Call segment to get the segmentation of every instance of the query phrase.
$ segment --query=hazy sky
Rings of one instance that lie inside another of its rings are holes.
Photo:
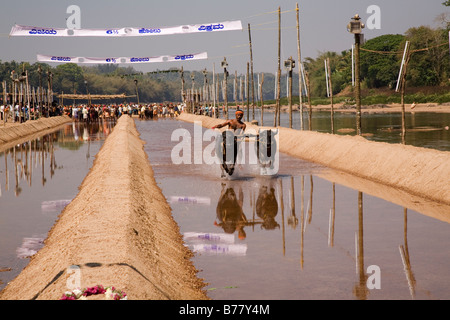
[[[380,8],[380,29],[364,29],[365,38],[369,39],[385,34],[403,34],[408,28],[426,25],[433,27],[440,26],[436,21],[438,15],[450,12],[450,8],[442,5],[443,0],[305,0],[301,1],[287,0],[208,0],[43,0],[35,1],[25,0],[3,1],[0,16],[0,60],[5,61],[21,61],[36,62],[36,54],[67,56],[102,57],[113,56],[118,57],[174,55],[207,51],[209,60],[134,65],[136,69],[145,72],[183,66],[184,70],[198,70],[206,68],[211,72],[214,65],[216,72],[221,72],[220,62],[227,56],[229,73],[244,74],[250,58],[248,31],[247,27],[250,22],[253,51],[254,72],[275,72],[277,68],[278,22],[277,9],[281,7],[282,21],[281,62],[291,56],[297,61],[296,2],[300,7],[300,21],[302,58],[311,57],[315,58],[319,52],[332,51],[340,52],[350,48],[354,38],[346,29],[346,25],[357,12],[365,23],[373,13],[367,13],[368,6],[375,5]],[[86,38],[8,37],[13,24],[18,24],[41,27],[66,28],[66,19],[71,15],[66,12],[68,5],[78,5],[81,10],[81,28],[166,27],[188,24],[201,24],[235,20],[242,20],[243,30],[239,31],[148,37],[107,38],[90,37]]]

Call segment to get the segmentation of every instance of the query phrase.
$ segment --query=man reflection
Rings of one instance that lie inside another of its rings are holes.
[[[256,201],[256,213],[263,221],[262,225],[261,227],[267,230],[272,230],[280,226],[275,220],[278,210],[278,203],[275,196],[275,190],[272,186],[270,189],[266,186],[260,186],[258,197]]]
[[[239,198],[237,197],[235,192],[233,188],[231,187],[226,188],[226,184],[222,184],[222,189],[221,193],[216,210],[217,218],[219,222],[215,221],[214,225],[222,227],[225,232],[231,234],[238,230],[238,237],[242,240],[246,238],[246,234],[244,230],[245,225],[247,224],[247,220],[244,213],[242,208],[243,202],[243,192],[241,186],[239,189]]]

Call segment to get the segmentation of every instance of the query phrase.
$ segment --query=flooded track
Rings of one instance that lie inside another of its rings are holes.
[[[113,129],[114,123],[110,122],[103,122],[87,125],[80,123],[72,123],[64,125],[52,133],[44,135],[35,139],[17,144],[12,148],[0,152],[0,272],[0,290],[4,288],[7,283],[19,274],[29,261],[29,257],[35,253],[43,246],[43,242],[58,216],[63,209],[78,193],[78,188],[93,164],[94,158],[106,138]]]
[[[195,253],[194,264],[201,272],[197,275],[209,283],[206,294],[213,299],[350,299],[450,299],[449,282],[450,278],[448,242],[450,238],[449,225],[449,208],[438,204],[336,172],[321,166],[281,154],[279,172],[272,177],[260,175],[259,167],[244,164],[231,178],[222,179],[218,165],[194,164],[173,164],[170,154],[179,141],[171,141],[171,135],[177,129],[183,129],[193,138],[195,134],[193,124],[175,120],[161,119],[157,121],[135,121],[141,139],[147,142],[145,146],[156,179],[172,209],[173,215],[187,244]],[[73,127],[71,123],[56,135],[42,139],[53,143],[36,141],[19,146],[0,155],[1,196],[0,201],[0,272],[0,290],[29,262],[27,256],[40,248],[43,239],[61,211],[65,201],[73,198],[110,128],[89,131],[82,125]],[[203,150],[209,143],[204,141]]]
[[[184,235],[186,244],[195,252],[194,265],[202,271],[198,275],[208,283],[208,295],[214,299],[450,299],[450,290],[445,284],[450,282],[448,242],[450,238],[448,207],[424,202],[406,194],[388,197],[389,201],[372,194],[371,190],[381,189],[370,184],[352,181],[329,169],[281,154],[279,172],[274,176],[261,176],[257,167],[244,164],[231,178],[221,179],[219,165],[193,164],[173,164],[170,153],[180,140],[171,141],[172,132],[180,128],[186,129],[193,138],[194,124],[173,120],[136,121],[137,128],[146,144],[145,148],[154,171],[155,177],[172,208],[174,217]],[[203,149],[210,143],[204,141]]]

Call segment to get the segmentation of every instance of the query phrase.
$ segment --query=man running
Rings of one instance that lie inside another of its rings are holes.
[[[222,173],[222,177],[225,177],[224,170],[231,176],[233,174],[236,162],[236,158],[239,150],[238,143],[236,135],[233,135],[233,138],[229,137],[227,138],[227,133],[225,130],[222,134],[223,141],[222,139],[223,147],[220,143],[217,146],[216,154],[222,154],[222,161],[221,165]],[[246,128],[246,124],[242,120],[244,114],[243,111],[238,109],[235,113],[236,117],[235,119],[228,120],[221,124],[212,127],[212,129],[217,129],[228,125],[228,128],[233,130],[235,134],[242,134]],[[233,151],[233,155],[231,156],[233,159],[232,163],[226,164],[228,158],[226,154],[227,144],[232,146]]]

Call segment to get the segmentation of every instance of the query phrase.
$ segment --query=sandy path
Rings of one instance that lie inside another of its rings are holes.
[[[152,170],[132,118],[121,117],[113,131],[108,137],[97,155],[93,166],[81,185],[78,195],[63,211],[50,232],[43,248],[31,258],[29,265],[0,293],[0,299],[59,299],[74,281],[76,273],[70,273],[69,266],[76,265],[80,267],[79,272],[82,288],[96,285],[113,286],[126,292],[129,299],[158,299],[207,299],[203,281],[197,277],[197,271],[191,262],[192,252],[184,245],[178,226],[171,216],[171,209],[154,179]]]
[[[289,155],[326,166],[346,173],[404,191],[416,196],[448,205],[450,204],[450,152],[441,151],[404,145],[369,141],[362,137],[354,136],[335,135],[310,131],[303,131],[280,127],[279,132],[280,151]],[[216,119],[204,116],[200,116],[184,113],[177,118],[189,122],[200,121],[204,127],[210,128],[224,121],[223,119]],[[247,128],[258,128],[249,124]]]

